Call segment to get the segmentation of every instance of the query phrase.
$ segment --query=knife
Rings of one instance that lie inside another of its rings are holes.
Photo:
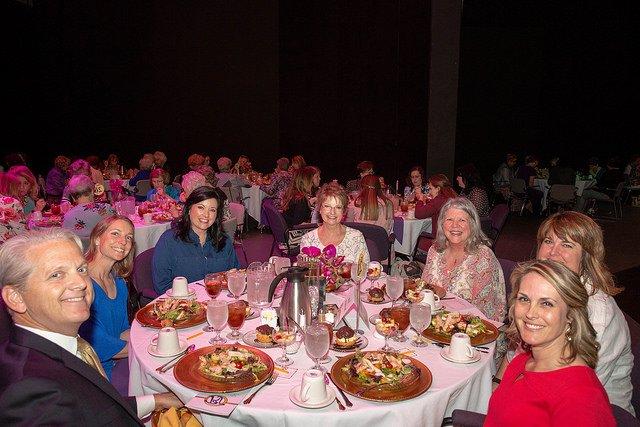
[[[180,353],[180,354],[164,364],[155,369],[157,370],[156,371],[160,373],[164,373],[165,372],[171,368],[180,361],[182,357],[183,357],[195,349],[195,344],[192,344],[186,348],[184,352]]]
[[[326,375],[336,387],[340,393],[344,400],[346,405],[349,407],[352,407],[353,405],[341,388],[337,386],[330,373],[328,372],[327,371]]]

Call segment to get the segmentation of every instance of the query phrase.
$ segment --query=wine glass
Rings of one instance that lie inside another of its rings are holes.
[[[410,322],[410,310],[409,306],[405,305],[397,305],[390,308],[390,314],[393,320],[397,326],[397,333],[392,339],[399,342],[404,342],[408,339],[403,333],[408,329]]]
[[[243,292],[245,288],[245,274],[242,272],[236,271],[238,272],[228,272],[227,275],[228,285],[228,289],[235,299],[237,301],[239,297]]]
[[[380,350],[384,352],[393,352],[396,350],[388,344],[388,338],[397,333],[398,327],[393,319],[381,317],[382,318],[377,319],[375,324],[376,330],[379,334],[383,336],[385,340],[384,345]]]
[[[431,305],[425,304],[413,303],[410,308],[410,322],[412,327],[416,330],[417,334],[416,338],[412,341],[412,345],[416,347],[423,347],[429,345],[423,338],[422,333],[429,325],[431,321]]]
[[[229,326],[232,331],[226,336],[231,340],[238,341],[242,334],[239,331],[242,327],[245,321],[246,315],[246,303],[241,300],[237,300],[228,304],[228,317],[227,322]]]
[[[396,301],[404,292],[404,281],[402,277],[398,276],[388,276],[386,283],[386,291],[388,295],[392,301],[391,306],[395,305]]]
[[[282,355],[274,361],[281,366],[287,366],[291,365],[294,361],[287,357],[286,350],[287,345],[291,344],[295,341],[297,332],[297,327],[294,323],[284,322],[286,323],[282,326],[273,330],[272,335],[272,340],[277,344],[281,346],[282,350]]]
[[[216,333],[216,336],[210,339],[209,343],[214,344],[221,344],[226,342],[227,340],[219,335],[228,319],[228,307],[226,301],[212,300],[207,301],[207,320],[208,322]]]
[[[330,340],[328,329],[325,325],[317,322],[315,322],[306,328],[304,341],[306,350],[309,356],[314,360],[315,364],[312,369],[324,370],[324,368],[320,366],[319,359],[323,357],[329,350]]]

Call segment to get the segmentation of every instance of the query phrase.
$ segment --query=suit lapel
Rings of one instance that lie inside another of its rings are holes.
[[[62,363],[67,367],[90,381],[124,408],[134,419],[139,421],[137,414],[132,407],[130,403],[125,400],[112,385],[93,368],[88,365],[79,358],[52,342],[31,332],[18,327],[14,327],[15,335],[17,344],[34,349]]]

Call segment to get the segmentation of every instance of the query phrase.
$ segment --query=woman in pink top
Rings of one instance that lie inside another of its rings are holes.
[[[598,361],[598,345],[595,331],[589,321],[587,309],[588,294],[577,275],[561,264],[554,261],[537,260],[522,264],[515,269],[512,275],[513,291],[510,301],[509,317],[512,321],[507,331],[507,336],[520,344],[524,351],[509,364],[500,384],[490,399],[485,426],[503,426],[507,425],[530,426],[578,425],[582,427],[593,426],[616,426],[606,392],[593,370]]]

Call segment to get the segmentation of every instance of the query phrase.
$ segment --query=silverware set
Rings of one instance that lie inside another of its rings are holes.
[[[274,371],[270,377],[263,383],[260,386],[257,390],[256,390],[243,401],[244,404],[249,404],[258,392],[264,387],[268,385],[272,385],[276,380],[278,376],[278,373]]]
[[[178,363],[180,359],[190,352],[195,349],[195,344],[191,344],[193,345],[188,346],[184,351],[180,353],[175,357],[164,364],[155,369],[158,373],[163,373],[170,369],[176,364]]]

